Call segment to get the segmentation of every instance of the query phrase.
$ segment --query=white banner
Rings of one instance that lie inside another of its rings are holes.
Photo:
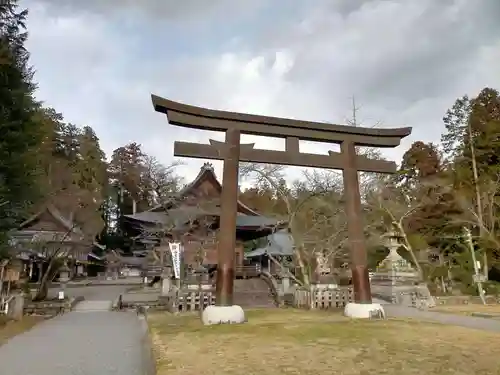
[[[173,265],[174,275],[176,279],[180,279],[181,257],[182,247],[181,243],[173,242],[174,243],[169,243],[170,253],[171,251]]]

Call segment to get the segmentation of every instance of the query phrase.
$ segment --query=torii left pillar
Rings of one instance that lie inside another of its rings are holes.
[[[236,129],[227,129],[225,137],[225,143],[221,150],[224,162],[223,169],[220,222],[218,240],[218,258],[216,288],[216,305],[207,307],[202,314],[202,320],[205,325],[227,323],[241,323],[245,322],[245,315],[243,309],[239,306],[233,304],[233,291],[235,271],[236,226],[237,212],[238,186],[240,148],[240,131]]]

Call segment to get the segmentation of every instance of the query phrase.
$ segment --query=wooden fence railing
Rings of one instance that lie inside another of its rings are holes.
[[[213,291],[175,291],[169,297],[168,311],[173,312],[179,312],[198,311],[202,310],[208,306],[215,304],[215,295]]]
[[[285,305],[298,308],[332,309],[339,309],[345,307],[346,304],[353,301],[353,289],[350,287],[342,287],[334,289],[316,289],[311,291],[300,289],[295,290],[293,294],[285,295]]]

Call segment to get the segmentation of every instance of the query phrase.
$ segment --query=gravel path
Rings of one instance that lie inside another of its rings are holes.
[[[488,331],[493,332],[500,332],[500,321],[498,320],[460,315],[421,310],[414,308],[388,304],[384,304],[384,309],[386,313],[387,317],[410,318],[447,324]]]
[[[143,349],[143,341],[145,336],[144,325],[135,313],[104,311],[91,311],[79,312],[76,311],[53,318],[36,326],[31,330],[10,340],[0,348],[0,375],[109,375],[113,374],[126,375],[144,375],[144,369],[147,364]]]

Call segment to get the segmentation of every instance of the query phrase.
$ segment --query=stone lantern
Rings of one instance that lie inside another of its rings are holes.
[[[67,282],[70,280],[70,270],[66,263],[67,262],[64,262],[59,271],[59,278],[61,289],[59,292],[58,297],[59,300],[64,300],[65,298],[65,291]]]
[[[402,257],[398,252],[401,245],[399,241],[400,236],[395,233],[391,232],[385,236],[386,238],[386,242],[385,246],[389,249],[389,254],[381,261],[377,267],[377,272],[405,272],[414,273],[415,271],[411,264]]]

